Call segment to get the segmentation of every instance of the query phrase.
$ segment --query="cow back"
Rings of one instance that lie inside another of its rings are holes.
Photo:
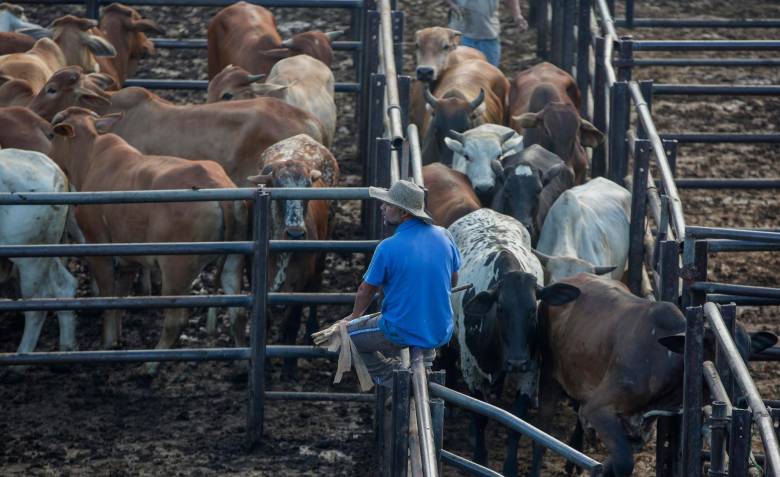
[[[422,170],[424,183],[428,192],[427,199],[427,208],[436,224],[446,228],[459,219],[481,207],[480,202],[473,190],[470,182],[465,175],[439,163],[424,166]]]

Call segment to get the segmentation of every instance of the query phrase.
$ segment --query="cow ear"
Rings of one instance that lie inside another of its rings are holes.
[[[550,305],[557,306],[563,305],[577,299],[581,294],[580,289],[572,285],[561,283],[555,283],[543,288],[537,288],[536,294],[538,299]]]
[[[75,137],[75,133],[74,129],[70,124],[62,123],[63,124],[58,124],[53,127],[53,131],[55,134],[71,138]]]
[[[464,314],[473,315],[484,315],[488,313],[495,303],[497,295],[497,291],[494,287],[485,291],[483,291],[477,294],[466,303],[464,304],[463,308]]]
[[[593,148],[604,142],[606,136],[591,123],[581,118],[580,134],[581,132],[581,144],[585,147],[589,147]]]
[[[123,113],[115,113],[97,118],[95,121],[95,128],[99,134],[105,134],[111,131],[114,125],[123,117]]]
[[[463,155],[463,146],[461,143],[454,139],[445,136],[444,140],[447,147],[454,152]]]
[[[675,353],[680,354],[684,354],[685,342],[685,333],[679,333],[677,334],[659,338],[658,342],[669,350]]]
[[[322,175],[321,171],[315,169],[311,171],[310,175],[310,179],[313,183],[314,182],[318,180],[322,177]]]
[[[523,137],[518,135],[506,141],[501,145],[502,151],[502,158],[510,156],[521,152],[524,148]]]
[[[518,126],[525,128],[533,128],[538,126],[540,121],[540,117],[536,113],[532,113],[528,112],[530,113],[525,113],[518,116],[513,116],[512,118]]]
[[[115,57],[117,53],[113,45],[105,39],[95,35],[83,34],[82,38],[85,45],[95,56],[102,57]]]
[[[133,31],[140,32],[145,34],[154,33],[161,35],[165,35],[165,31],[155,22],[149,19],[140,19],[132,22],[131,28]]]
[[[616,266],[594,266],[593,273],[597,275],[605,275],[612,272],[613,271],[618,267]]]
[[[459,45],[461,44],[461,40],[462,34],[460,31],[454,30],[450,30],[450,38],[454,45]]]
[[[34,27],[30,27],[17,30],[15,31],[18,33],[24,34],[29,36],[36,40],[43,38],[52,38],[53,34],[52,30],[47,28]]]
[[[759,353],[760,352],[775,345],[778,341],[778,337],[774,333],[763,331],[757,332],[750,333],[751,349],[751,354]]]
[[[280,94],[287,89],[288,85],[278,85],[271,83],[252,83],[250,87],[255,94],[259,96],[275,96]]]
[[[91,73],[86,76],[90,81],[101,89],[105,91],[111,89],[117,89],[117,85],[118,86],[112,77],[104,73]]]

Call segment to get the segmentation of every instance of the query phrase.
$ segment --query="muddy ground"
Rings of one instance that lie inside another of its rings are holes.
[[[0,383],[0,475],[374,475],[372,407],[367,404],[272,402],[266,406],[265,444],[260,451],[249,453],[244,447],[247,401],[246,384],[238,365],[222,363],[164,364],[159,377],[150,383],[143,379],[138,365],[73,366],[60,369],[33,368],[22,383]],[[654,100],[654,117],[660,132],[776,132],[780,116],[779,99],[756,97],[668,97]],[[688,224],[739,227],[778,227],[778,200],[776,191],[681,191]],[[680,177],[779,177],[780,169],[775,161],[780,145],[681,145],[679,165]],[[654,0],[636,3],[638,17],[780,18],[780,5],[770,1],[688,1]],[[635,77],[665,83],[780,84],[779,70],[766,68],[699,68],[649,68],[635,72]],[[716,281],[778,287],[778,254],[724,254],[710,257],[710,277]],[[206,50],[160,50],[156,57],[143,62],[137,77],[206,79]],[[349,94],[337,94],[339,123],[334,150],[342,166],[344,185],[360,185],[360,164],[357,157],[354,102]],[[217,10],[213,8],[143,7],[144,15],[161,23],[170,38],[205,37],[206,22]],[[283,35],[313,28],[330,30],[349,27],[349,19],[344,10],[274,9]],[[778,30],[641,29],[620,32],[641,39],[780,39]],[[503,71],[509,76],[535,62],[535,33],[518,33],[510,18],[503,18]],[[446,24],[444,1],[402,0],[399,5],[407,12],[405,70],[411,72],[413,31],[421,27]],[[326,360],[300,361],[300,380],[294,384],[280,382],[279,363],[272,360],[269,381],[271,389],[330,390],[331,368]],[[353,291],[365,263],[362,255],[329,254],[324,286],[327,291]],[[124,342],[127,349],[153,348],[161,331],[158,313],[131,313],[126,320]],[[195,347],[231,346],[223,326],[216,338],[205,336],[205,310],[194,310],[180,346]],[[470,457],[469,415],[456,411],[447,417],[445,448]],[[339,203],[335,238],[361,238],[358,203]],[[739,318],[753,326],[778,332],[776,307],[740,307]],[[23,320],[20,314],[0,316],[0,352],[12,352],[19,342]],[[777,364],[753,364],[759,388],[767,399],[780,396]],[[99,348],[100,320],[96,315],[81,315],[78,331],[80,349],[91,350]],[[44,24],[64,13],[83,14],[78,6],[28,7],[30,19]],[[505,433],[498,425],[488,427],[491,467],[500,470]],[[348,54],[338,53],[333,67],[338,81],[353,81],[354,67]],[[654,476],[654,450],[652,446],[637,456],[636,475]],[[200,92],[160,91],[161,96],[177,102],[203,102],[206,96]],[[47,321],[38,350],[56,350],[56,321]],[[574,414],[563,404],[555,424],[555,434],[562,437],[574,422]],[[563,475],[563,461],[548,454],[543,475]],[[346,307],[322,307],[321,320],[334,320],[349,312]],[[598,459],[605,457],[603,447],[591,441],[584,451]],[[521,469],[528,465],[531,449],[526,439],[521,443]],[[354,383],[350,381],[338,389],[352,391]],[[511,397],[506,392],[500,402],[507,407]],[[450,468],[444,475],[457,475]]]

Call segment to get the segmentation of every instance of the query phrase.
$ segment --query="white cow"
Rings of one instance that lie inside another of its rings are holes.
[[[460,368],[469,390],[481,399],[501,383],[506,373],[513,370],[519,371],[519,381],[513,411],[518,417],[524,417],[529,404],[535,396],[539,366],[537,298],[552,304],[563,304],[579,296],[576,288],[567,285],[557,284],[542,289],[544,274],[541,264],[532,252],[530,235],[521,223],[511,217],[483,208],[470,213],[456,221],[448,228],[461,254],[462,262],[458,275],[460,284],[472,283],[474,287],[464,293],[452,295],[452,304],[460,356]],[[487,456],[484,438],[485,418],[475,416],[475,460],[484,464]],[[510,434],[507,445],[507,459],[504,466],[504,475],[517,475],[517,445],[519,436]]]
[[[491,205],[492,195],[496,187],[497,175],[501,176],[502,172],[500,163],[504,158],[518,153],[523,150],[523,138],[512,129],[495,124],[485,124],[461,133],[450,131],[450,137],[445,138],[445,143],[453,152],[452,168],[468,176],[476,193],[485,206]]]
[[[59,205],[0,205],[0,245],[56,244],[61,242],[64,237],[69,214],[68,207]],[[2,149],[0,153],[0,192],[68,192],[68,184],[65,174],[55,163],[42,153],[17,149]],[[0,282],[3,282],[18,274],[22,298],[73,298],[77,290],[77,280],[69,272],[60,258],[22,258],[0,259]],[[34,351],[46,316],[46,311],[27,311],[25,315],[25,325],[23,337],[18,348],[18,353],[28,353]],[[75,334],[75,319],[73,311],[59,311],[58,315],[59,321],[59,347],[63,352],[76,349]]]
[[[611,278],[619,280],[623,275],[628,259],[631,195],[626,189],[605,178],[596,178],[586,183],[563,192],[550,209],[544,223],[537,246],[538,255],[544,264],[547,274],[547,283],[553,283],[570,276],[583,272],[602,274],[609,273]]]
[[[25,17],[23,7],[7,3],[0,3],[0,32],[17,32],[26,34],[38,39],[52,36],[51,30],[44,28],[39,25],[27,22]]]

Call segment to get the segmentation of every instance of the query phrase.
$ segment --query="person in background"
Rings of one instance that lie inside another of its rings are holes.
[[[498,67],[501,59],[499,8],[499,0],[445,0],[450,8],[449,17],[449,27],[462,32],[461,45],[472,47],[482,52],[490,63]],[[505,0],[519,30],[524,31],[528,29],[528,24],[522,14],[518,0]]]

